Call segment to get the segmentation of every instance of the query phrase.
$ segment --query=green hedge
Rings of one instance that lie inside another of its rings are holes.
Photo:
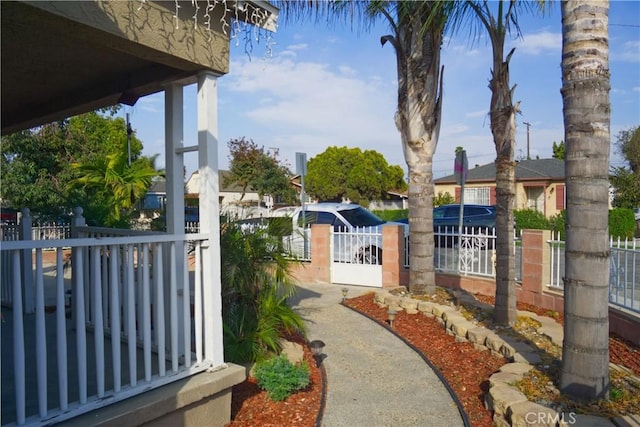
[[[544,229],[559,232],[561,241],[565,239],[566,216],[565,210],[548,219],[540,212],[527,209],[525,210],[515,210],[514,213],[518,232],[523,229]],[[634,213],[632,209],[622,208],[614,208],[609,211],[609,218],[608,223],[609,231],[609,235],[614,238],[633,238],[636,226]]]
[[[395,210],[374,210],[371,212],[383,220],[388,221],[395,221],[399,219],[406,218],[408,217],[408,209],[399,209]]]

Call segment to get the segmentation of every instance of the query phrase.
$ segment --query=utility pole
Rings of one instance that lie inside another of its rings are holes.
[[[528,122],[523,122],[527,127],[527,160],[530,160],[530,128],[531,124]]]
[[[129,119],[129,113],[126,113],[126,123],[127,141],[128,161],[128,166],[131,166],[131,142],[132,128]]]

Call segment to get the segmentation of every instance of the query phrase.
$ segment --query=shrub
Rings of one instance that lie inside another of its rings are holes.
[[[543,213],[535,210],[529,209],[522,210],[514,210],[514,215],[516,223],[517,230],[519,231],[522,229],[550,229],[551,227],[550,221],[545,217]]]
[[[443,205],[452,204],[456,203],[455,202],[455,198],[451,194],[447,192],[443,193],[444,192],[438,192],[438,193],[433,199],[433,206],[436,207]]]
[[[398,209],[394,210],[375,210],[371,212],[383,220],[388,221],[395,221],[399,219],[406,218],[408,217],[408,209]]]
[[[633,238],[635,229],[635,215],[632,209],[624,208],[615,208],[609,211],[609,218],[608,223],[610,236],[614,238],[620,237],[621,238]]]
[[[268,392],[269,397],[274,401],[283,401],[296,391],[304,389],[309,385],[310,371],[307,363],[293,364],[284,356],[278,356],[257,364],[254,373],[260,387]]]
[[[560,234],[559,235],[560,240],[565,240],[566,222],[566,212],[567,211],[563,210],[557,214],[550,219],[550,229],[555,232]]]

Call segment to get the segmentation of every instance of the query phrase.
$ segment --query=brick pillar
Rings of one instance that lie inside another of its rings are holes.
[[[549,230],[522,230],[522,288],[517,300],[538,306],[542,306],[542,295],[549,278],[550,252],[547,242],[551,236]]]
[[[331,264],[331,226],[324,224],[314,224],[311,228],[311,271],[312,277],[315,281],[329,283],[331,282],[330,266]]]
[[[395,287],[401,285],[401,276],[405,269],[404,264],[405,249],[404,240],[404,228],[399,225],[387,225],[382,228],[382,287]]]

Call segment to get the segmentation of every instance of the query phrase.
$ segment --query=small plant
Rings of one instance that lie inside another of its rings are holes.
[[[278,356],[260,363],[256,365],[254,374],[260,388],[267,391],[270,398],[274,401],[281,401],[286,399],[296,391],[304,389],[309,385],[310,371],[306,363],[293,364],[284,356]]]

